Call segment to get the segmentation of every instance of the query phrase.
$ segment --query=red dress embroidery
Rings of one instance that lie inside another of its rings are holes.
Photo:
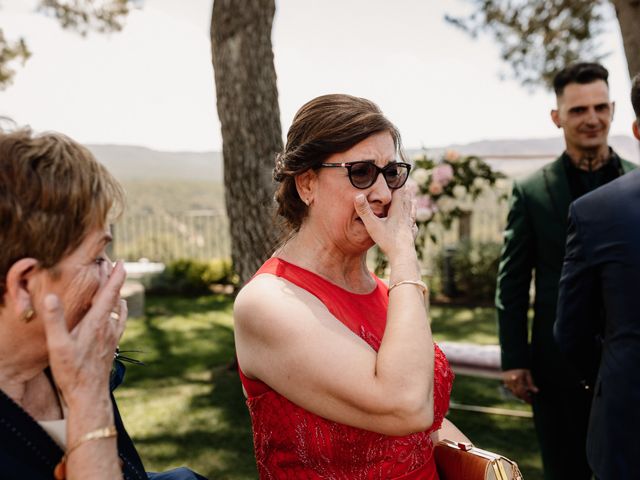
[[[262,382],[249,379],[240,371],[240,376],[248,396],[247,402],[253,425],[255,453],[260,479],[290,479],[381,480],[385,479],[422,480],[434,480],[438,478],[433,457],[433,445],[429,435],[439,428],[448,407],[453,375],[443,352],[434,343],[435,353],[434,406],[434,423],[428,431],[400,437],[388,436],[330,421],[297,406]],[[388,302],[387,286],[377,278],[378,287],[371,293],[363,295],[351,293],[306,270],[273,257],[267,261],[256,274],[270,273],[288,280],[318,297],[332,314],[377,351],[384,332]]]

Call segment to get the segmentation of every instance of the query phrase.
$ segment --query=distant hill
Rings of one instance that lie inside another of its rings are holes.
[[[120,145],[89,145],[88,147],[101,162],[121,181],[146,180],[199,181],[223,182],[223,162],[221,152],[169,152],[152,150],[144,147]],[[483,157],[513,157],[516,161],[518,156],[556,157],[563,150],[563,140],[559,138],[546,138],[548,139],[485,140],[467,144],[442,147],[427,148],[431,155],[437,155],[447,149],[454,149],[463,154],[473,154]],[[612,136],[609,143],[623,157],[636,163],[640,163],[640,151],[636,140],[627,136]],[[422,151],[418,149],[408,149],[409,156]]]
[[[564,148],[564,142],[562,138],[557,138],[488,140],[474,142],[467,144],[460,144],[428,149],[433,155],[448,149],[452,149],[464,154],[473,154],[483,157],[507,157],[512,156],[547,157],[557,157]],[[640,151],[637,140],[629,136],[619,135],[609,137],[609,142],[612,147],[620,156],[636,163],[640,163]]]
[[[221,152],[170,152],[153,150],[145,147],[121,145],[88,145],[88,147],[96,157],[103,164],[121,181],[143,180],[212,181],[218,183],[223,183],[223,164]]]

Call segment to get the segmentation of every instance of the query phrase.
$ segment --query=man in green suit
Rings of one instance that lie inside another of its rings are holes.
[[[607,69],[596,63],[578,63],[565,68],[553,79],[558,107],[550,112],[553,123],[563,130],[566,148],[560,157],[523,180],[514,183],[499,270],[496,297],[504,384],[518,397],[532,405],[536,430],[541,450],[546,480],[558,479],[589,480],[591,473],[586,458],[586,434],[592,395],[591,388],[593,378],[582,378],[562,356],[555,343],[553,335],[559,281],[565,250],[568,207],[573,200],[631,170],[635,165],[620,158],[608,145],[608,134],[614,111],[614,104],[609,98]],[[530,328],[528,321],[529,297],[532,274],[535,279],[534,317]],[[599,359],[594,357],[592,370],[594,377]]]

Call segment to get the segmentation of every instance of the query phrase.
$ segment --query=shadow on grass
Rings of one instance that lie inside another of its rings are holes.
[[[432,320],[432,330],[437,340],[460,341],[487,344],[497,344],[497,326],[494,308],[482,307],[471,308],[455,307],[444,307],[433,306],[430,312]]]
[[[193,314],[217,312],[230,312],[233,304],[233,298],[227,295],[220,294],[194,297],[172,296],[147,296],[146,301],[145,312],[147,317],[176,315],[187,316]]]
[[[237,371],[227,369],[235,354],[231,314],[232,301],[230,297],[218,295],[194,298],[149,297],[145,316],[131,321],[122,348],[144,350],[136,356],[146,362],[146,366],[129,366],[124,388],[143,389],[144,395],[154,400],[160,397],[171,406],[180,396],[188,402],[180,417],[165,417],[167,413],[154,403],[138,413],[140,419],[146,420],[148,427],[135,436],[135,441],[149,470],[162,470],[180,465],[186,465],[211,479],[246,480],[257,478],[250,421]]]
[[[135,442],[145,451],[145,462],[155,465],[175,465],[175,459],[179,459],[185,464],[197,470],[203,475],[215,480],[245,480],[258,478],[253,450],[251,425],[248,411],[245,405],[237,373],[218,366],[213,372],[212,389],[206,394],[193,396],[188,410],[196,416],[200,413],[216,412],[215,426],[203,425],[191,428],[186,432],[181,434],[168,432],[156,435],[145,436]]]
[[[156,385],[169,385],[187,380],[192,383],[197,382],[193,375],[209,370],[215,365],[232,362],[235,352],[232,326],[211,321],[211,316],[218,314],[229,316],[232,299],[222,295],[190,299],[176,298],[150,299],[145,316],[131,321],[125,341],[122,346],[123,350],[139,350],[129,355],[144,362],[145,366],[132,366],[127,369],[127,382],[135,383],[144,382],[152,382]],[[196,315],[202,315],[202,321],[193,320]],[[209,382],[205,378],[201,382]]]

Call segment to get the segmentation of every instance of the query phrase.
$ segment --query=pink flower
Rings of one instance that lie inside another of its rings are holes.
[[[432,198],[428,195],[421,195],[416,198],[416,222],[425,222],[430,221],[437,209],[436,204],[434,203]]]
[[[415,198],[416,202],[416,205],[417,209],[432,209],[436,205],[435,204],[432,198],[428,195],[420,195]]]
[[[434,179],[430,185],[428,190],[430,194],[434,196],[438,196],[442,194],[443,190],[443,185],[437,181]],[[435,176],[435,171],[434,173],[434,178]]]
[[[429,171],[423,168],[417,168],[414,170],[412,170],[411,174],[411,178],[420,185],[424,185],[424,184],[428,183],[429,178],[430,176]]]
[[[441,163],[433,169],[432,179],[434,183],[439,183],[443,187],[450,183],[453,178],[454,174],[453,169],[451,165],[447,163]]]

